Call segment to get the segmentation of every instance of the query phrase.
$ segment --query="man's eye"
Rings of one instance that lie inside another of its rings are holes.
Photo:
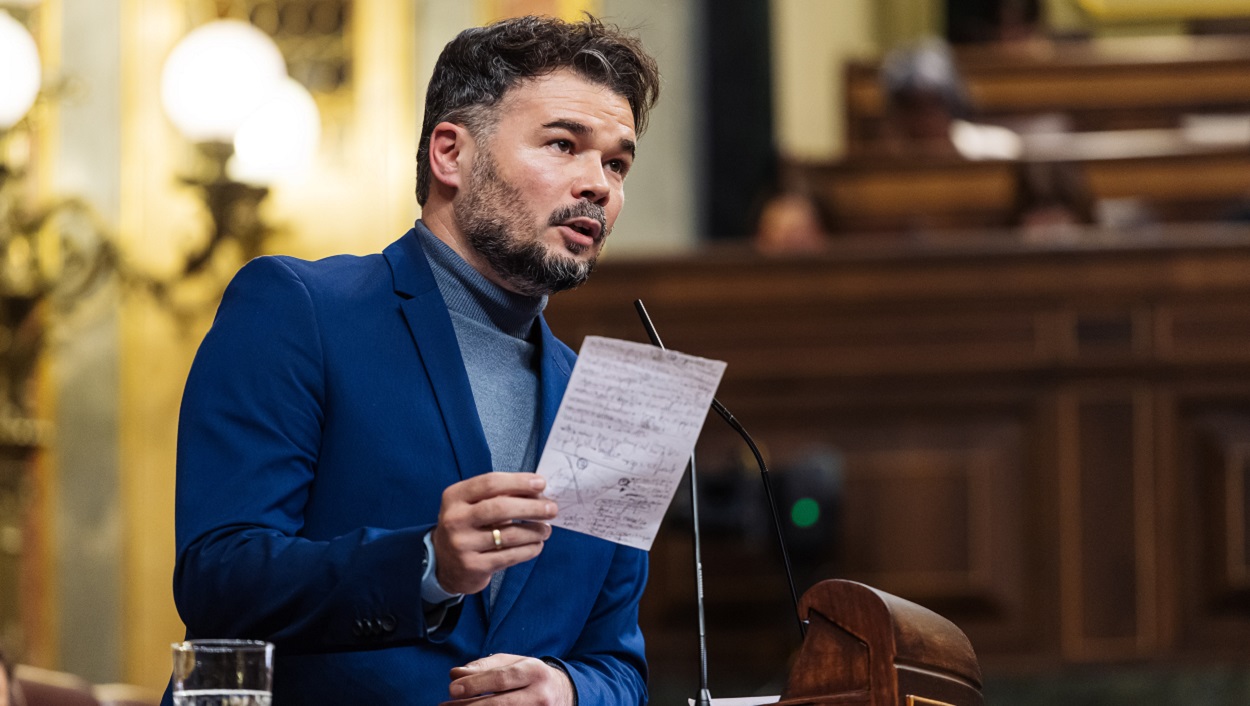
[[[624,160],[615,159],[613,160],[609,160],[607,164],[608,169],[619,174],[623,174],[628,170],[628,166]]]
[[[567,152],[571,151],[573,147],[573,143],[569,140],[565,139],[561,139],[553,142],[552,144],[558,149],[563,152]]]

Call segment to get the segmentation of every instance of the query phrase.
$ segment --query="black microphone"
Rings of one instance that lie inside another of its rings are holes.
[[[764,460],[758,448],[746,430],[722,403],[713,397],[711,406],[743,439],[756,459],[770,510],[794,609],[794,613],[802,638],[806,637],[806,624],[799,614],[799,599],[769,474]],[[704,635],[704,601],[702,583],[702,568],[701,564],[694,464],[692,455],[690,468],[695,547],[696,581],[702,679],[701,692],[706,691],[706,641]],[[665,349],[641,299],[636,299],[634,305],[653,345]]]

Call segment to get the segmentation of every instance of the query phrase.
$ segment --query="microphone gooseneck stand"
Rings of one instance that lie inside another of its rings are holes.
[[[701,542],[699,532],[699,520],[697,496],[697,475],[693,451],[688,465],[690,481],[692,521],[694,529],[693,543],[694,547],[695,579],[697,606],[700,679],[698,696],[696,700],[696,706],[711,706],[711,699],[708,682],[708,664],[704,601],[703,577],[701,555]]]
[[[699,515],[698,508],[697,475],[693,453],[689,464],[693,534],[700,668],[699,694],[695,706],[710,706],[707,672],[708,667]],[[751,437],[726,407],[713,397],[712,407],[743,439],[752,452],[758,464],[778,543],[800,633],[801,639],[806,637],[806,625],[799,615],[799,600],[768,471],[762,455]],[[638,299],[633,303],[653,345],[663,350],[664,346],[647,312],[642,300]]]

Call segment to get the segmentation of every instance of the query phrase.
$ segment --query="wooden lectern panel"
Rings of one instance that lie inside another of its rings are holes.
[[[780,704],[786,706],[813,704],[862,704],[866,706],[982,706],[981,673],[973,648],[964,633],[948,620],[923,607],[859,583],[841,580],[826,580],[806,591],[800,604],[800,613],[809,623],[807,636],[792,668]]]

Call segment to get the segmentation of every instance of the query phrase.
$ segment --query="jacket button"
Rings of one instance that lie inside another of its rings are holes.
[[[364,619],[358,619],[354,621],[352,632],[355,637],[363,637],[366,633],[366,625]]]
[[[386,615],[379,622],[380,627],[383,632],[387,634],[393,633],[396,629],[396,621],[394,617],[390,615]]]

